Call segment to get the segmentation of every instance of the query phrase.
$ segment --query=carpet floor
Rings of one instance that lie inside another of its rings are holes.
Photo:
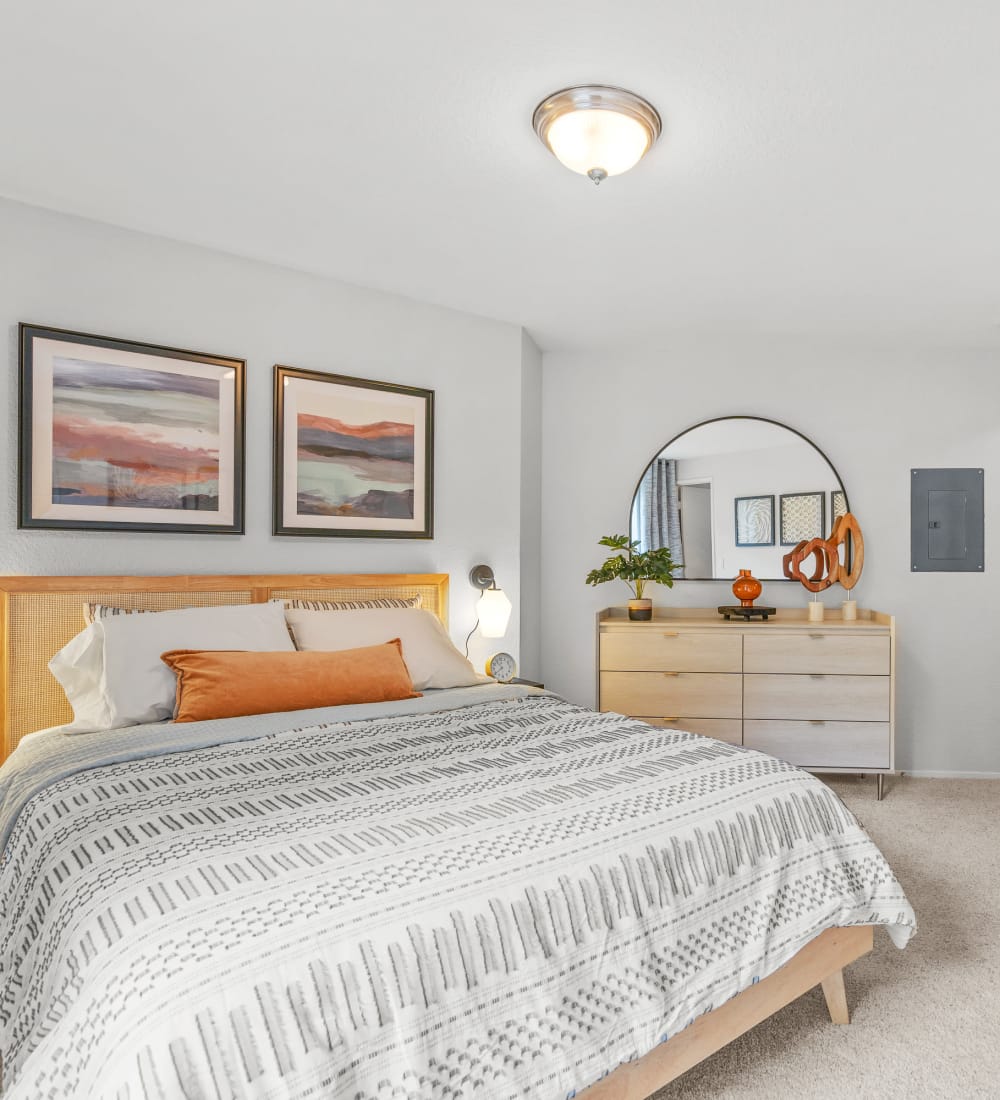
[[[845,981],[853,1023],[839,1027],[830,1023],[820,989],[814,989],[656,1094],[656,1100],[782,1100],[786,1098],[909,1100],[1000,1097],[1000,780],[887,779],[885,801],[876,803],[874,779],[827,777],[887,857],[917,914],[918,932],[903,952],[893,946],[884,930],[876,930],[874,951],[848,968]]]

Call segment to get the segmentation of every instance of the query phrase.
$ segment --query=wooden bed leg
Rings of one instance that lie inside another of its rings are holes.
[[[804,993],[822,984],[833,1021],[848,1023],[848,1017],[842,969],[872,950],[873,926],[848,926],[828,929],[804,946],[789,962],[712,1010],[699,1016],[691,1023],[636,1061],[620,1066],[603,1079],[578,1094],[579,1100],[647,1100],[667,1084]]]
[[[843,971],[841,968],[822,980],[821,984],[832,1023],[846,1025],[850,1023],[850,1019],[845,987]]]

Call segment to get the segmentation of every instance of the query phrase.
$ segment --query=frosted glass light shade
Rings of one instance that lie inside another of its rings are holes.
[[[554,120],[548,132],[548,145],[559,161],[572,171],[585,175],[599,169],[607,176],[619,175],[631,168],[642,158],[649,146],[650,141],[648,131],[636,120],[608,110],[583,110],[569,112]]]
[[[510,601],[502,590],[497,588],[491,588],[483,591],[478,607],[478,616],[481,635],[485,637],[498,638],[504,636],[511,616],[512,606]]]
[[[624,89],[601,85],[588,85],[564,89],[549,96],[538,105],[533,116],[533,126],[540,139],[563,164],[575,172],[586,175],[597,184],[609,176],[621,174],[635,165],[659,137],[662,126],[659,114],[646,100]]]

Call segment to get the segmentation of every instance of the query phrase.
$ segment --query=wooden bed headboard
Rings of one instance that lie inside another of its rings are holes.
[[[83,603],[96,602],[120,607],[165,610],[194,606],[213,606],[264,602],[282,598],[348,600],[421,595],[423,607],[435,613],[447,627],[448,574],[363,574],[357,575],[273,574],[219,575],[197,574],[182,576],[2,576],[0,580],[0,762],[8,756],[26,733],[72,721],[72,712],[62,690],[46,666],[53,655],[84,627]]]

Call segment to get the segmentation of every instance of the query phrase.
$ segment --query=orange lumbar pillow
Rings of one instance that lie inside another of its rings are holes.
[[[162,654],[162,659],[177,675],[175,722],[188,722],[358,703],[379,702],[418,697],[403,658],[399,639],[387,643],[336,652],[260,652],[221,650],[174,650]]]

